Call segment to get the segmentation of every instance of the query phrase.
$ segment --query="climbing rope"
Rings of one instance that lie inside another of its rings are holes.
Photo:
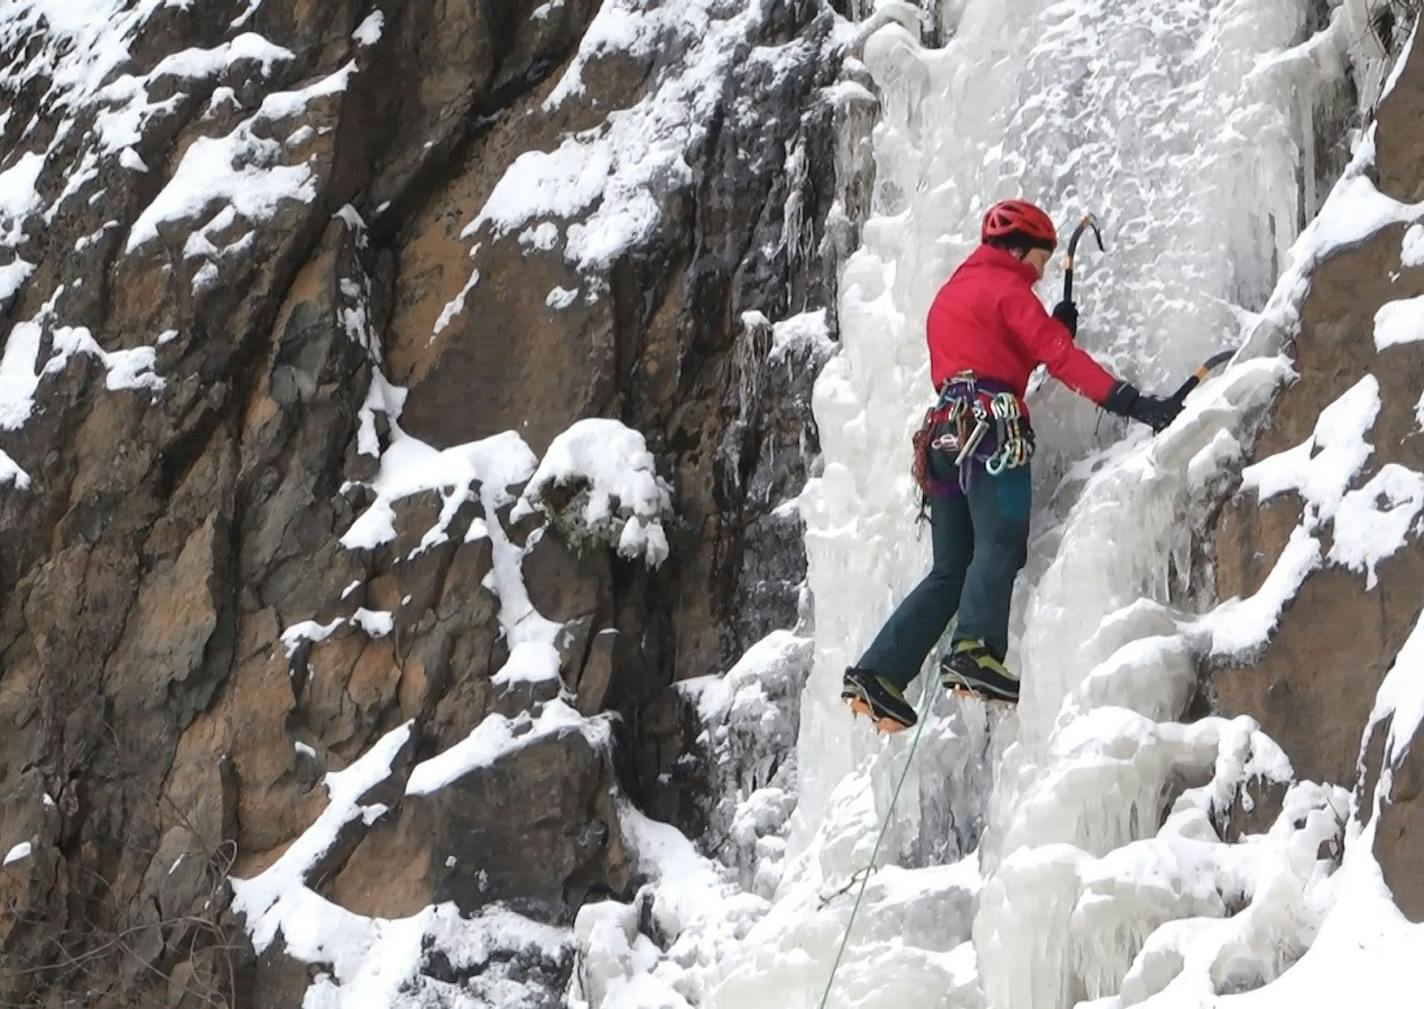
[[[875,869],[875,861],[921,738],[934,699],[938,692],[939,682],[937,677],[931,676],[929,685],[925,691],[917,727],[898,779],[893,790],[889,807],[880,825],[868,864],[863,872],[856,898],[819,1005],[819,1009],[826,1009],[835,977],[843,956],[870,877]]]

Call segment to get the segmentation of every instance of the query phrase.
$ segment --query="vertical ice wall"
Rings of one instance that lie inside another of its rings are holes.
[[[875,143],[878,178],[872,217],[842,282],[842,353],[827,366],[815,391],[826,469],[803,497],[816,621],[815,664],[803,701],[797,834],[802,873],[790,872],[781,897],[795,904],[797,885],[829,886],[866,853],[857,833],[886,808],[892,776],[908,740],[882,741],[851,721],[838,704],[838,678],[927,565],[927,538],[915,535],[907,442],[930,395],[922,321],[935,291],[975,242],[978,217],[991,200],[1023,194],[1052,207],[1064,227],[1090,209],[1103,219],[1110,255],[1084,257],[1080,341],[1116,373],[1150,389],[1173,389],[1200,359],[1239,340],[1251,313],[1264,308],[1293,240],[1321,203],[1322,161],[1339,156],[1317,141],[1316,127],[1348,106],[1348,49],[1366,33],[1363,3],[1324,5],[1298,0],[1180,0],[1175,3],[970,1],[939,6],[943,48],[927,50],[919,8],[907,3],[879,3],[880,26],[863,49],[884,101]],[[1100,986],[1115,992],[1133,952],[1155,925],[1189,910],[1143,898],[1135,930],[1109,918],[1094,925],[1121,933],[1096,949],[1073,945],[1068,919],[1089,878],[1117,878],[1092,860],[1157,830],[1162,791],[1173,774],[1213,776],[1217,789],[1230,789],[1247,773],[1284,775],[1272,745],[1247,725],[1211,725],[1193,736],[1154,721],[1178,718],[1195,666],[1176,619],[1149,600],[1167,601],[1173,555],[1188,547],[1192,504],[1235,451],[1229,430],[1283,378],[1282,366],[1269,361],[1226,382],[1158,448],[1050,383],[1030,397],[1040,435],[1032,558],[1019,587],[1012,657],[1027,677],[1021,713],[985,740],[983,710],[943,702],[927,736],[938,759],[912,774],[913,792],[983,790],[998,772],[982,866],[991,872],[1016,846],[1031,849],[1014,871],[991,876],[976,931],[982,990],[997,1009],[1067,1005],[1080,996],[1094,956],[1107,958]],[[923,801],[896,816],[890,852],[923,851]],[[1126,644],[1138,650],[1110,686],[1082,681]],[[1189,835],[1213,813],[1218,796],[1177,810]],[[1025,813],[1030,788],[1047,780],[1062,785]],[[1312,809],[1335,809],[1332,794],[1299,798]],[[731,989],[751,991],[745,963]],[[799,932],[809,953],[819,944],[813,929]],[[1049,276],[1042,294],[1055,298],[1058,277]],[[1072,789],[1074,766],[1093,768]],[[1061,735],[1051,734],[1071,693]],[[946,943],[960,926],[944,923]]]
[[[867,40],[864,57],[882,90],[882,115],[875,140],[878,181],[872,218],[842,284],[843,352],[826,367],[815,391],[826,473],[803,497],[816,610],[817,661],[803,710],[801,823],[818,823],[834,785],[883,744],[852,727],[836,702],[838,677],[924,568],[928,539],[915,533],[908,438],[931,397],[922,320],[937,288],[977,240],[977,221],[988,200],[1024,194],[1044,202],[1068,228],[1080,212],[1096,211],[1104,223],[1111,254],[1084,256],[1078,297],[1084,317],[1079,340],[1115,372],[1149,389],[1174,387],[1201,358],[1237,339],[1242,311],[1261,308],[1274,282],[1276,265],[1315,204],[1315,112],[1345,75],[1340,43],[1348,28],[1308,42],[1313,4],[1300,0],[1180,0],[1176,3],[971,1],[941,4],[950,41],[940,50],[921,47],[919,10],[907,3],[880,3],[884,25]],[[1097,445],[1123,437],[1124,427],[1051,383],[1032,397],[1041,447],[1036,466],[1036,550],[1022,587],[1033,583],[1058,548],[1054,527],[1080,482],[1062,477]],[[1058,641],[1064,656],[1094,631],[1103,613],[1103,578],[1091,578],[1035,608],[1069,636]],[[1059,287],[1056,274],[1039,288],[1050,304]],[[1142,566],[1156,566],[1159,537],[1144,535],[1153,553]],[[1041,723],[1057,711],[1051,698],[1035,716]]]
[[[1222,844],[1218,826],[1249,782],[1285,784],[1290,763],[1248,718],[1180,724],[1201,652],[1249,641],[1272,618],[1269,592],[1233,611],[1194,618],[1170,576],[1221,476],[1241,455],[1235,433],[1291,371],[1272,346],[1290,323],[1295,288],[1276,286],[1293,241],[1339,168],[1342,123],[1352,110],[1350,47],[1367,36],[1364,0],[1080,0],[885,0],[861,4],[864,56],[883,103],[873,143],[877,177],[871,216],[841,282],[841,351],[825,368],[814,391],[825,471],[802,495],[814,607],[813,670],[802,697],[797,809],[777,891],[766,908],[709,893],[706,926],[686,930],[645,971],[671,979],[690,1005],[736,1009],[752,1004],[817,1008],[910,736],[881,740],[839,706],[839,678],[928,564],[928,537],[915,529],[908,440],[931,397],[922,323],[933,294],[977,241],[977,223],[988,201],[1023,194],[1052,207],[1065,230],[1088,209],[1101,216],[1111,253],[1083,258],[1080,340],[1115,372],[1151,390],[1173,389],[1202,358],[1251,334],[1270,351],[1201,389],[1171,432],[1151,441],[1050,383],[1029,394],[1041,441],[1035,468],[1035,536],[1016,600],[1011,660],[1025,672],[1025,703],[1009,717],[940,697],[929,720],[826,1006],[862,1009],[1063,1009],[1090,998],[1095,1008],[1200,1006],[1200,996],[1267,983],[1309,942],[1319,918],[1321,850],[1339,842],[1347,797],[1338,789],[1294,786],[1272,831],[1239,845]],[[1060,279],[1051,275],[1041,292],[1052,302]]]

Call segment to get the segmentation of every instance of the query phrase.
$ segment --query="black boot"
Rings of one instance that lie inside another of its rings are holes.
[[[1000,659],[979,639],[967,639],[955,643],[952,653],[941,660],[940,668],[943,686],[950,691],[966,691],[985,699],[1018,703],[1020,680],[1005,667]]]
[[[892,733],[902,731],[915,725],[918,720],[914,708],[904,700],[902,692],[892,684],[872,671],[853,667],[847,669],[843,681],[842,698],[856,715],[868,715],[881,731]]]

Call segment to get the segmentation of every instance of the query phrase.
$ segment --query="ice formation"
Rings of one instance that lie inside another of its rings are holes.
[[[1365,572],[1402,542],[1420,510],[1418,473],[1384,470],[1367,489],[1347,490],[1366,458],[1379,395],[1368,379],[1323,414],[1313,440],[1248,472],[1246,493],[1299,492],[1307,511],[1275,569],[1255,595],[1194,613],[1204,600],[1182,578],[1194,528],[1238,476],[1251,423],[1293,372],[1280,347],[1295,327],[1312,266],[1330,251],[1424,212],[1383,197],[1369,181],[1373,136],[1361,136],[1344,174],[1317,124],[1345,119],[1352,81],[1367,103],[1384,85],[1384,63],[1360,51],[1367,5],[1343,2],[1319,25],[1298,0],[1047,4],[881,2],[860,26],[863,56],[880,89],[874,208],[841,285],[840,347],[815,386],[825,471],[802,495],[814,606],[811,670],[801,702],[794,813],[779,845],[748,837],[737,890],[724,870],[702,901],[744,913],[751,895],[766,899],[744,934],[707,956],[702,915],[649,951],[618,908],[596,905],[580,917],[580,971],[620,983],[575,988],[573,1004],[597,1009],[750,1005],[1042,1009],[1307,1004],[1299,978],[1328,973],[1331,955],[1372,973],[1372,990],[1397,996],[1412,973],[1390,959],[1420,937],[1388,902],[1347,792],[1297,781],[1285,753],[1248,718],[1182,721],[1202,659],[1258,651],[1309,570],[1330,562]],[[823,1003],[828,974],[910,739],[877,739],[839,708],[839,675],[926,567],[928,544],[914,535],[908,437],[930,395],[921,324],[931,296],[970,246],[984,201],[1028,191],[1070,214],[1094,209],[1103,218],[1112,253],[1084,261],[1082,342],[1118,373],[1150,389],[1168,391],[1198,362],[1224,346],[1245,345],[1231,369],[1199,389],[1168,433],[1149,441],[1048,384],[1030,393],[1040,428],[1034,544],[1017,600],[1012,658],[1025,671],[1025,698],[1015,718],[938,697],[833,987]],[[1272,792],[1282,811],[1262,833],[1231,837],[1228,821]],[[1380,711],[1398,703],[1407,726],[1423,706],[1402,673],[1381,691]],[[718,728],[728,694],[766,711],[741,672],[706,714]],[[775,851],[775,891],[747,890],[761,849]],[[1321,538],[1343,515],[1360,534]],[[1374,915],[1355,949],[1343,937]],[[937,50],[920,41],[931,30],[950,40]],[[1321,851],[1346,852],[1341,870]],[[1402,257],[1419,256],[1412,231]]]

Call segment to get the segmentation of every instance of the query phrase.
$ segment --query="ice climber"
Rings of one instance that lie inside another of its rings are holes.
[[[1180,403],[1147,394],[1114,377],[1075,344],[1077,309],[1067,300],[1048,313],[1033,291],[1058,243],[1051,217],[1033,204],[1012,199],[991,206],[982,224],[982,242],[939,291],[928,314],[927,333],[932,378],[939,395],[915,441],[916,476],[929,504],[934,566],[895,610],[858,663],[845,672],[842,697],[859,714],[868,714],[883,731],[901,731],[917,722],[916,712],[902,694],[957,613],[951,648],[939,666],[942,681],[948,689],[966,690],[988,699],[1017,702],[1020,678],[1004,665],[1013,581],[1026,560],[1031,496],[1030,463],[1035,440],[1023,398],[1030,374],[1041,363],[1057,380],[1111,412],[1137,420],[1160,432],[1178,415]]]

